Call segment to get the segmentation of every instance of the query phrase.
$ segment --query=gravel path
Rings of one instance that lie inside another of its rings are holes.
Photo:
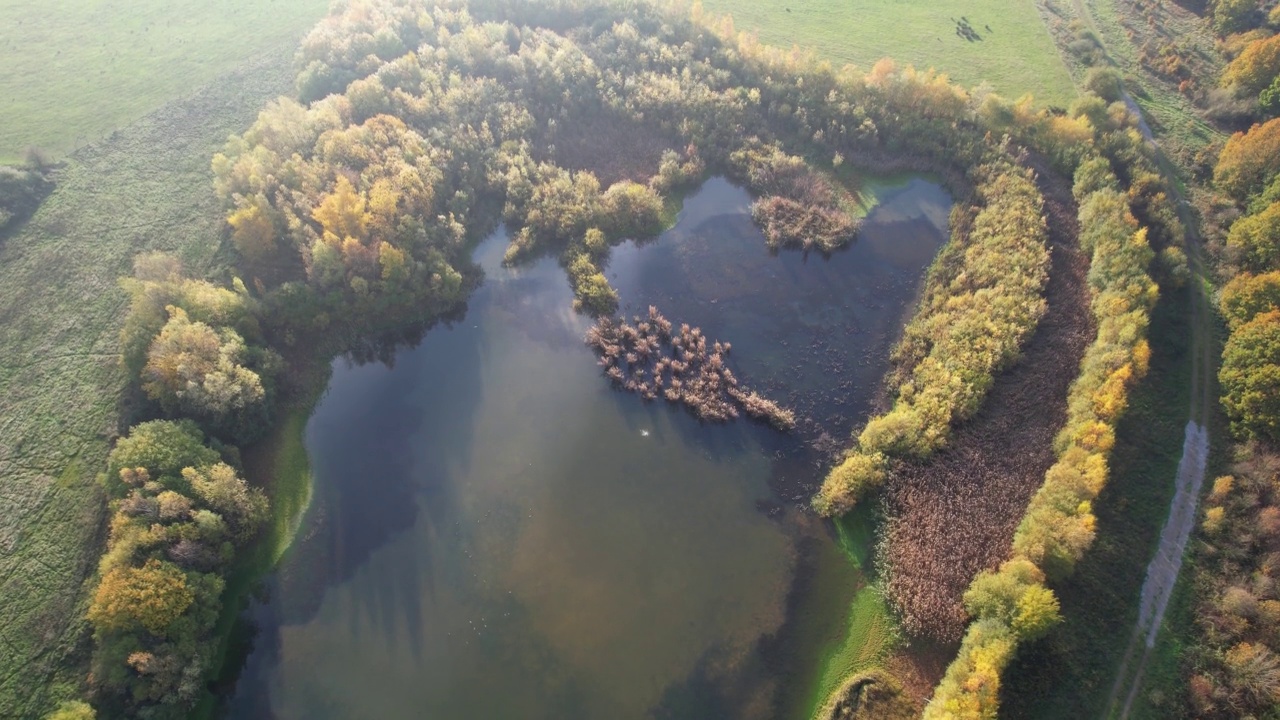
[[[1198,500],[1205,476],[1209,442],[1207,429],[1193,420],[1187,423],[1182,456],[1178,467],[1177,488],[1155,557],[1148,566],[1142,590],[1139,617],[1132,634],[1108,702],[1107,718],[1118,717],[1122,720],[1128,717],[1133,702],[1142,686],[1142,679],[1181,569],[1185,548],[1196,523]],[[1129,687],[1117,716],[1116,708],[1126,683]],[[1140,649],[1140,653],[1131,680],[1129,669],[1134,666],[1135,653]]]

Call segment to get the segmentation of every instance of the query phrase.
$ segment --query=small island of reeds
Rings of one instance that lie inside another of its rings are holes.
[[[646,401],[663,397],[669,402],[683,404],[701,419],[714,422],[726,422],[737,418],[742,414],[765,421],[779,430],[790,430],[796,425],[793,412],[744,387],[726,364],[726,359],[733,348],[729,342],[709,341],[700,328],[682,324],[677,328],[651,304],[646,318],[636,315],[629,324],[625,318],[602,317],[586,334],[586,341],[597,353],[606,376],[622,389],[639,394]]]

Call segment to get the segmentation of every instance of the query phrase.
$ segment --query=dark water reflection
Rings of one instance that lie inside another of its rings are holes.
[[[518,271],[499,267],[505,239],[495,236],[476,251],[487,276],[460,324],[430,332],[419,346],[398,353],[394,365],[339,366],[306,431],[316,488],[297,541],[270,582],[270,600],[253,610],[259,633],[227,713],[235,718],[743,718],[776,716],[801,676],[811,675],[832,630],[829,619],[797,617],[797,608],[811,606],[797,587],[835,587],[845,608],[859,580],[849,563],[814,560],[839,555],[822,525],[786,506],[770,487],[812,485],[819,473],[801,442],[746,423],[707,427],[670,405],[645,403],[610,389],[581,340],[587,321],[573,314],[564,274],[550,259]],[[701,325],[711,337],[733,341],[733,368],[745,382],[795,406],[808,420],[801,435],[812,441],[823,427],[842,436],[865,410],[883,373],[887,350],[927,263],[942,241],[949,200],[936,186],[917,180],[886,190],[856,247],[827,259],[788,252],[771,258],[746,214],[747,195],[715,179],[689,200],[677,227],[652,244],[617,248],[608,271],[626,303],[638,309],[656,303],[673,321]]]

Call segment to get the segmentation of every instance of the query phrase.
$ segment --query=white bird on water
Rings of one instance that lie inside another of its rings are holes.
[[[647,437],[650,435],[650,431],[646,429],[641,429],[640,433],[642,437]]]

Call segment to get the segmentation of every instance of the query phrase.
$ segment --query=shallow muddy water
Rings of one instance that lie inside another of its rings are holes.
[[[675,405],[644,402],[610,387],[582,339],[588,320],[571,312],[571,291],[554,259],[513,270],[499,266],[506,240],[498,233],[476,249],[487,279],[471,298],[465,318],[397,354],[393,366],[336,364],[329,387],[307,426],[306,441],[315,478],[313,499],[295,543],[268,584],[268,599],[251,610],[258,634],[225,714],[238,718],[764,718],[803,715],[825,656],[841,639],[849,603],[862,580],[827,526],[795,508],[821,478],[820,456],[809,447],[825,433],[842,439],[870,407],[885,370],[888,352],[929,261],[943,241],[950,200],[940,188],[917,178],[878,190],[881,200],[853,248],[828,258],[789,252],[771,257],[748,216],[745,192],[715,178],[687,200],[676,227],[654,242],[615,248],[607,272],[631,313],[655,304],[672,322],[700,325],[709,337],[734,343],[730,363],[743,383],[797,410],[803,421],[796,435],[785,436],[756,424],[703,425]]]

